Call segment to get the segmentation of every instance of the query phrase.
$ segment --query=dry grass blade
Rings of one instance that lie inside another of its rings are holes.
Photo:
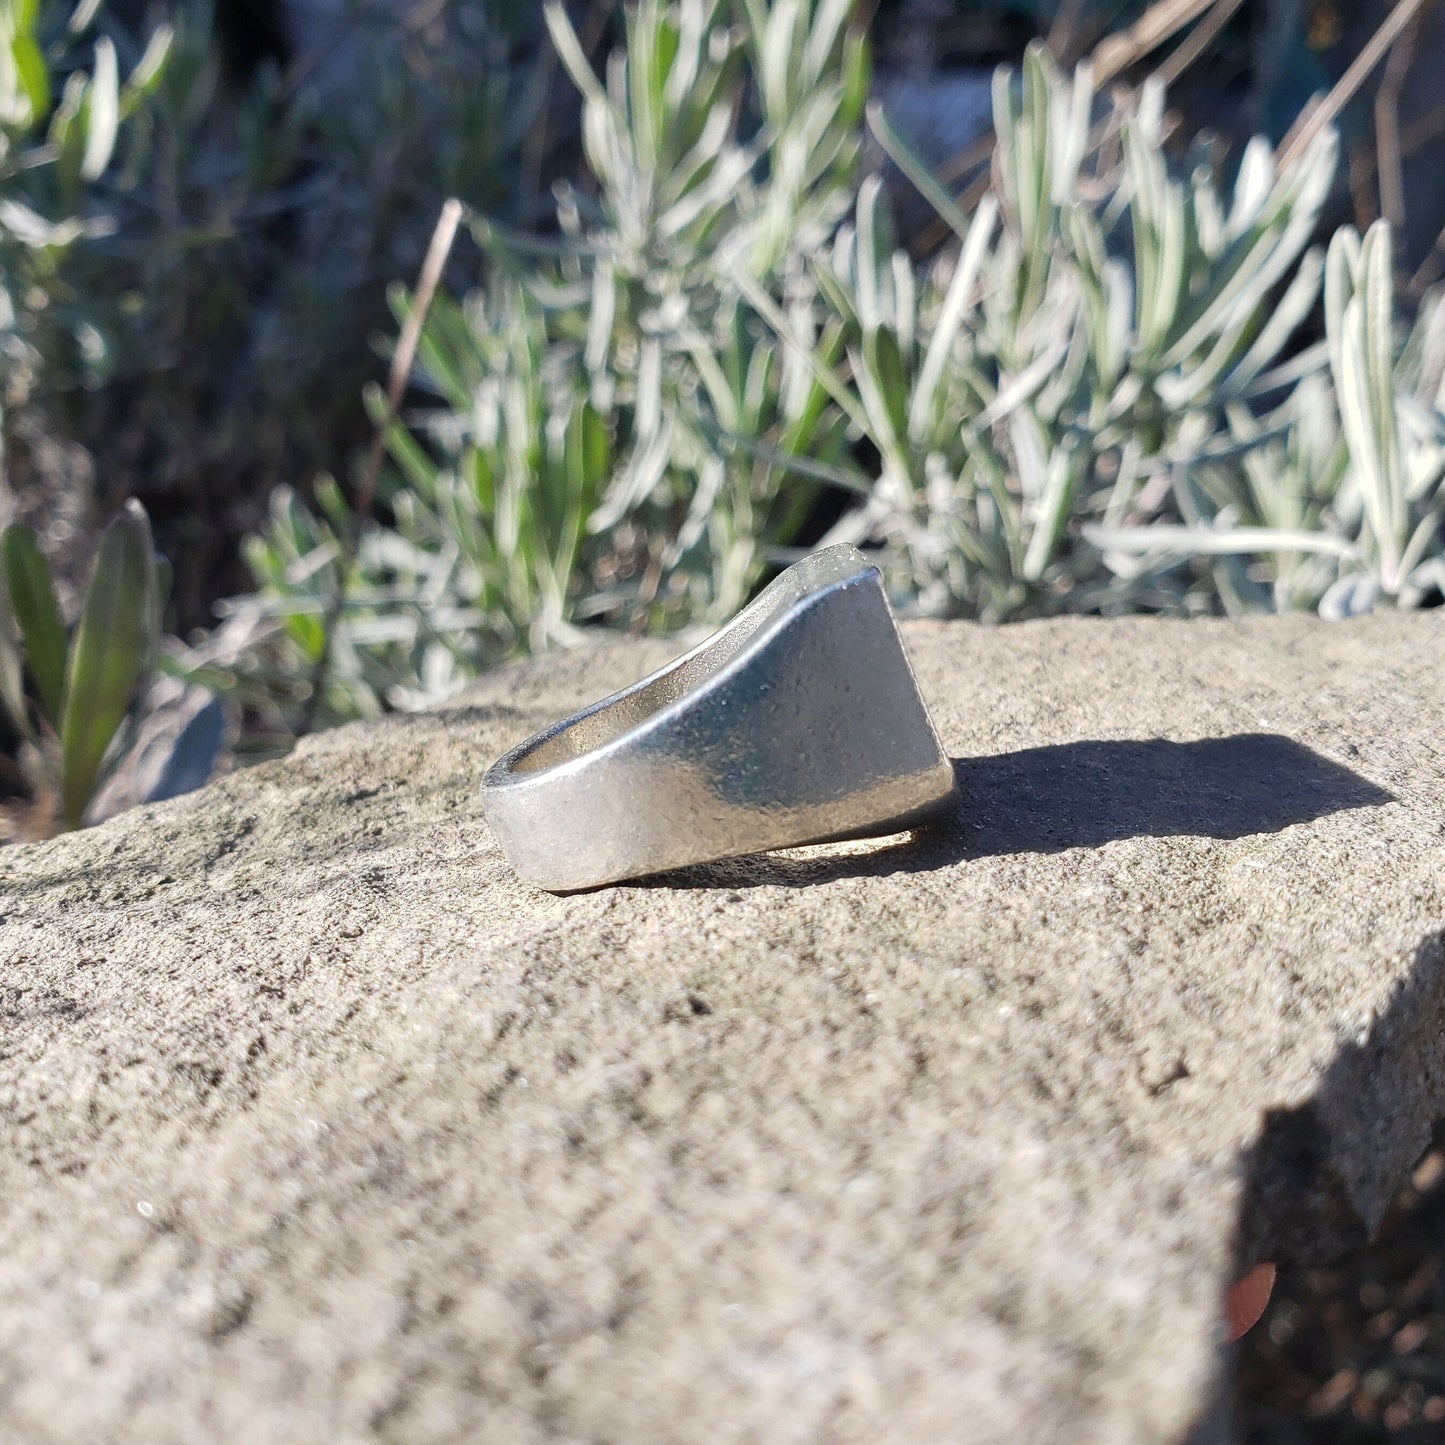
[[[1134,25],[1104,40],[1094,51],[1092,61],[1096,84],[1101,87],[1164,44],[1186,26],[1213,8],[1225,8],[1233,5],[1234,0],[1205,0],[1159,0]]]
[[[1283,170],[1300,158],[1323,130],[1333,122],[1411,23],[1418,19],[1436,0],[1401,0],[1325,98],[1303,112],[1277,151],[1277,165]]]
[[[376,428],[357,488],[356,510],[358,526],[370,516],[384,456],[386,430],[396,419],[404,392],[409,380],[426,317],[439,284],[463,214],[463,207],[457,199],[450,199],[443,206],[420,272],[413,304],[402,328],[388,377],[386,425]]]
[[[1417,153],[1425,146],[1445,133],[1445,102],[1441,102],[1400,130],[1398,141],[1400,159],[1404,160]],[[1380,164],[1380,156],[1371,154],[1368,158],[1369,177],[1373,177]]]
[[[1377,159],[1372,149],[1363,141],[1350,147],[1348,154],[1348,182],[1355,227],[1363,233],[1380,217],[1379,202],[1379,190],[1375,184],[1377,172]]]
[[[1064,0],[1047,36],[1048,49],[1061,66],[1072,63],[1074,59],[1074,46],[1078,43],[1084,0]]]
[[[388,379],[385,417],[376,427],[358,481],[352,524],[338,568],[336,592],[326,615],[320,653],[313,671],[310,690],[298,730],[298,737],[309,732],[314,724],[330,666],[333,636],[345,604],[348,578],[354,564],[363,529],[371,515],[384,458],[387,432],[396,420],[413,367],[425,320],[449,257],[463,213],[463,205],[453,197],[444,204],[420,271],[413,304],[400,332]]]
[[[1392,49],[1375,105],[1375,131],[1381,212],[1397,230],[1402,230],[1405,223],[1403,160],[1400,130],[1400,103],[1404,84],[1415,57],[1419,26],[1419,18],[1403,32]]]
[[[1214,9],[1202,19],[1197,28],[1184,39],[1178,47],[1158,69],[1157,75],[1167,85],[1171,85],[1208,50],[1243,3],[1243,0],[1219,0]]]

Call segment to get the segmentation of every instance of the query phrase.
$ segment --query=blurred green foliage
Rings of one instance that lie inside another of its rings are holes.
[[[206,622],[218,588],[239,583],[235,539],[261,519],[271,487],[287,478],[305,486],[321,470],[339,470],[368,432],[361,390],[382,368],[373,340],[387,324],[386,285],[414,271],[438,206],[453,193],[496,216],[526,216],[528,187],[517,184],[524,147],[548,100],[537,73],[544,46],[537,8],[523,0],[444,8],[423,31],[400,33],[385,7],[360,7],[348,22],[346,58],[332,70],[313,62],[282,72],[269,63],[244,86],[231,80],[216,48],[209,0],[178,0],[168,63],[120,137],[110,166],[93,166],[86,203],[107,222],[68,252],[41,289],[53,310],[68,298],[82,319],[83,373],[48,335],[34,341],[29,400],[48,434],[103,452],[107,489],[144,498],[178,565],[175,605],[182,625]],[[154,47],[102,7],[90,21],[102,51],[124,71]],[[533,158],[536,186],[546,186],[546,149]],[[16,475],[31,475],[41,462],[19,456]]]
[[[31,401],[42,386],[56,392],[94,374],[106,351],[97,295],[75,290],[64,268],[82,240],[96,241],[114,230],[115,218],[96,188],[138,112],[162,81],[172,37],[163,27],[124,65],[111,39],[94,31],[96,4],[83,4],[66,18],[60,7],[35,0],[0,0],[0,405],[6,413]]]

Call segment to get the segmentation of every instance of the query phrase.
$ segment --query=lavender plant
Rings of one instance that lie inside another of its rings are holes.
[[[628,12],[626,44],[596,76],[560,4],[548,5],[547,20],[560,57],[583,96],[583,144],[597,193],[561,188],[557,238],[532,239],[478,217],[474,229],[488,263],[488,280],[461,301],[440,297],[425,320],[418,381],[438,399],[387,430],[394,469],[386,499],[393,525],[366,527],[349,577],[338,575],[345,526],[283,497],[280,520],[250,544],[249,559],[264,590],[250,610],[284,619],[283,647],[296,673],[307,668],[304,640],[327,590],[347,584],[325,709],[331,716],[427,700],[500,656],[576,640],[584,624],[652,631],[719,621],[744,602],[776,548],[794,536],[810,498],[785,484],[793,469],[832,474],[848,449],[847,423],[804,360],[785,351],[742,291],[742,275],[807,328],[814,308],[806,257],[827,242],[850,203],[861,153],[868,55],[847,0],[798,0],[727,7],[719,0],[644,0]],[[822,354],[837,354],[840,327],[812,335]],[[393,295],[400,320],[411,303],[400,290]]]
[[[556,240],[526,238],[478,221],[491,278],[469,297],[435,305],[422,330],[422,377],[438,401],[388,425],[391,526],[369,525],[356,552],[327,707],[333,715],[427,701],[509,652],[566,643],[594,624],[633,631],[710,624],[736,608],[825,494],[843,502],[828,538],[872,545],[902,606],[919,613],[1001,620],[1072,610],[1195,612],[1316,607],[1327,616],[1422,603],[1441,590],[1445,309],[1432,295],[1410,328],[1395,313],[1387,228],[1314,245],[1337,156],[1331,132],[1283,168],[1262,139],[1249,144],[1227,184],[1217,154],[1198,142],[1177,166],[1166,161],[1166,96],[1157,84],[1102,104],[1084,67],[1065,79],[1040,48],[995,82],[996,151],[990,195],[965,216],[876,107],[867,118],[876,138],[955,230],[957,244],[921,271],[894,241],[882,179],[859,173],[867,57],[842,1],[641,0],[604,80],[591,72],[560,10],[548,10],[556,46],[584,95],[584,137],[597,191],[563,190]],[[263,592],[243,606],[284,621],[291,647],[312,646],[342,559],[346,508],[333,493],[329,516],[281,497],[276,523],[250,553]],[[1324,340],[1309,335],[1322,298]]]

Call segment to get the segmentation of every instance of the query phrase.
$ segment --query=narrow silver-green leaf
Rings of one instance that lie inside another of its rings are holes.
[[[1091,545],[1104,552],[1197,554],[1205,555],[1254,554],[1270,552],[1292,552],[1315,553],[1354,561],[1358,550],[1345,540],[1322,533],[1285,531],[1245,526],[1214,528],[1203,526],[1159,524],[1133,527],[1083,526],[1081,535]]]
[[[1076,67],[1072,85],[1066,86],[1056,81],[1056,88],[1063,92],[1057,110],[1058,145],[1053,175],[1051,200],[1056,207],[1062,207],[1071,199],[1078,182],[1080,168],[1089,150],[1094,89],[1092,68],[1086,61]]]
[[[120,106],[118,64],[114,44],[103,36],[96,44],[95,69],[87,90],[88,100],[86,138],[80,174],[85,180],[95,180],[104,172],[113,153],[120,120]]]
[[[856,297],[857,311],[865,336],[886,322],[882,307],[885,285],[880,278],[880,253],[885,248],[880,242],[879,210],[882,187],[879,177],[871,176],[862,183],[857,202]]]
[[[124,120],[135,112],[136,108],[154,93],[165,71],[174,44],[174,31],[170,25],[160,25],[152,34],[140,59],[131,73],[121,97],[121,115]]]
[[[966,235],[943,306],[933,330],[911,398],[908,426],[910,436],[915,440],[921,439],[932,424],[935,398],[970,306],[986,247],[991,239],[997,219],[997,202],[990,196],[984,198]]]
[[[71,34],[76,35],[83,34],[93,22],[104,0],[80,0],[69,18],[68,27]]]
[[[970,232],[970,220],[946,189],[937,179],[928,165],[892,123],[879,103],[871,100],[866,109],[868,126],[882,148],[961,240],[966,240]]]
[[[1079,461],[1075,447],[1059,445],[1053,448],[1049,456],[1044,486],[1034,506],[1033,527],[1021,574],[1030,582],[1040,582],[1051,563],[1067,528],[1075,486],[1079,477]]]
[[[560,0],[548,0],[544,7],[544,17],[556,52],[571,79],[588,102],[603,106],[608,104],[607,94],[588,61],[585,50]]]
[[[22,33],[16,35],[10,43],[14,76],[27,98],[29,109],[27,123],[31,128],[42,123],[50,111],[51,97],[48,68],[39,46],[30,34]]]

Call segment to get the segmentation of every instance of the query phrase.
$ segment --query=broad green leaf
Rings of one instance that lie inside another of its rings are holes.
[[[7,528],[0,539],[12,613],[17,623],[28,669],[35,686],[42,713],[52,728],[59,730],[64,698],[68,640],[48,565],[30,528],[18,523]]]
[[[69,827],[79,827],[99,782],[106,753],[153,668],[156,645],[156,582],[150,526],[143,509],[133,500],[104,533],[71,652],[61,730],[61,810]]]
[[[0,705],[9,716],[16,729],[33,742],[35,737],[24,687],[24,668],[8,588],[0,581]]]

